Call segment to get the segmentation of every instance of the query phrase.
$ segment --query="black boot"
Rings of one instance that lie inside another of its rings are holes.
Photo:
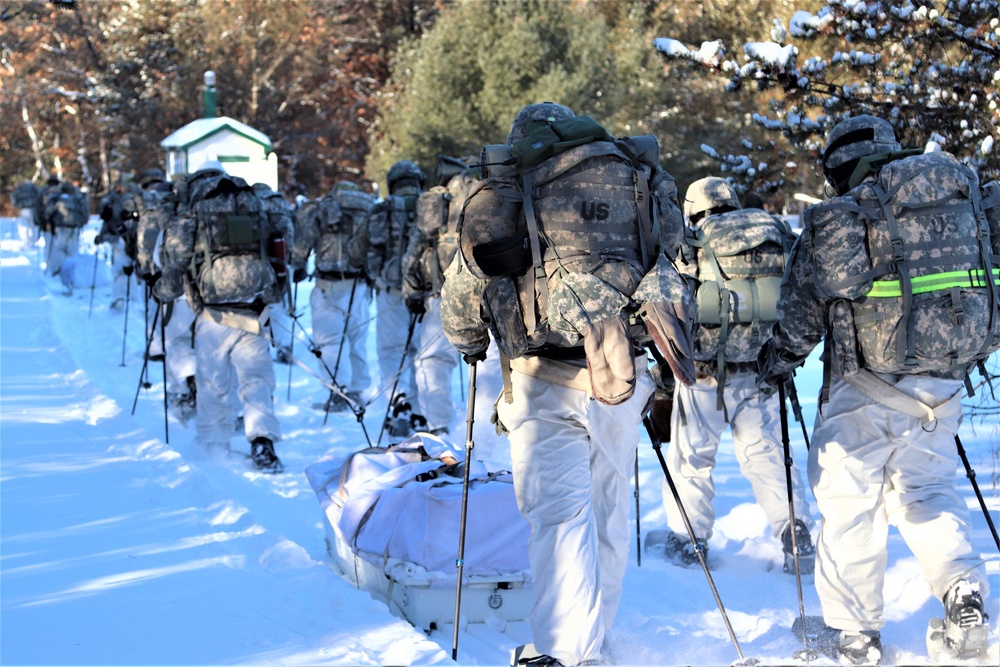
[[[264,471],[277,473],[283,471],[283,464],[275,453],[273,442],[269,439],[265,437],[256,437],[252,443],[251,452],[251,459],[255,468]]]

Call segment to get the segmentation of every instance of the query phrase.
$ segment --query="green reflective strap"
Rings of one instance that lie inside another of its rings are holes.
[[[954,288],[971,288],[986,287],[985,273],[981,268],[971,271],[953,271],[911,278],[912,294],[918,294]],[[873,286],[866,296],[874,298],[897,298],[903,296],[899,280],[879,280],[874,282]],[[1000,268],[993,268],[994,279],[1000,280]]]

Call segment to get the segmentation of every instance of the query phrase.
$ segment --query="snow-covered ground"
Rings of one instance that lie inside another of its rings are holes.
[[[150,389],[139,388],[144,340],[142,303],[133,290],[122,366],[124,312],[110,310],[110,287],[97,288],[90,316],[90,289],[66,297],[58,281],[41,275],[38,252],[19,243],[11,220],[3,221],[0,261],[0,662],[4,664],[247,664],[322,665],[451,664],[452,631],[446,627],[427,636],[334,574],[324,540],[323,517],[303,470],[324,455],[343,457],[367,445],[359,424],[351,415],[333,414],[326,426],[311,404],[325,393],[314,376],[295,366],[288,400],[289,367],[277,365],[276,405],[285,438],[277,447],[287,469],[282,475],[258,475],[241,460],[208,457],[194,442],[194,428],[171,420],[166,439],[160,366],[149,366]],[[795,577],[782,573],[780,547],[772,538],[726,440],[715,471],[717,523],[711,547],[712,574],[744,655],[767,664],[788,664],[799,645],[789,629],[798,612]],[[618,663],[649,665],[722,665],[738,658],[703,573],[646,557],[637,565],[634,544],[621,610],[611,636]],[[942,612],[897,532],[889,541],[884,664],[930,664],[924,647],[927,621]],[[1000,431],[996,403],[982,392],[969,402],[961,436],[995,522],[999,511]],[[665,527],[659,464],[647,439],[640,446],[640,527],[642,532]],[[496,395],[497,377],[481,373],[476,428],[476,456],[503,465],[503,445],[488,422],[489,404]],[[962,470],[956,470],[959,488],[968,503],[993,590],[1000,593],[1000,561],[976,497]],[[463,633],[459,641],[460,664],[495,664],[510,649],[510,640],[489,647]],[[820,367],[813,359],[796,380],[809,425],[814,414]],[[1000,594],[988,601],[991,624],[989,664],[1000,664]],[[463,448],[465,376],[455,373],[455,433]],[[386,407],[384,397],[376,396],[366,415],[367,432],[375,439]],[[820,614],[810,576],[804,579],[804,605],[808,615]],[[792,425],[794,456],[804,466],[806,448],[797,425]],[[297,301],[308,327],[308,286],[302,283]],[[312,367],[313,358],[299,338],[295,354]],[[429,534],[428,539],[457,544],[457,534]]]

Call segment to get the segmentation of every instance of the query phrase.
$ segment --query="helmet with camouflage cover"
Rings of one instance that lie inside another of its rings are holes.
[[[742,208],[737,192],[731,183],[725,179],[717,177],[707,177],[696,181],[690,185],[685,195],[684,204],[684,216],[693,223],[697,222],[708,214],[719,213]]]
[[[151,185],[158,182],[163,182],[165,179],[165,174],[162,169],[156,168],[151,168],[146,170],[141,174],[140,181],[140,186],[146,188]]]
[[[822,155],[822,169],[827,182],[841,195],[847,191],[847,184],[861,158],[876,154],[900,150],[901,147],[896,138],[892,125],[883,119],[869,115],[859,115],[842,121],[835,126],[828,136]]]
[[[525,106],[519,111],[514,120],[506,142],[509,147],[525,136],[527,126],[534,121],[544,120],[555,121],[575,117],[575,113],[567,107],[560,104],[546,101]]]
[[[389,170],[387,176],[387,184],[391,193],[401,181],[410,180],[422,188],[428,178],[426,176],[417,164],[409,160],[400,160],[393,164]]]

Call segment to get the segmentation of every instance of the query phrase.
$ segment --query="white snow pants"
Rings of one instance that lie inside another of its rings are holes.
[[[721,437],[727,427],[731,428],[734,449],[742,474],[750,483],[757,502],[765,513],[773,536],[779,537],[790,521],[783,447],[781,443],[778,399],[777,395],[761,400],[754,373],[729,373],[723,399],[730,415],[730,423],[726,424],[724,412],[717,409],[717,382],[715,378],[699,379],[693,388],[678,383],[675,391],[671,425],[672,440],[665,458],[679,495],[696,536],[707,541],[712,536],[715,517],[713,502],[715,490],[712,474]],[[792,476],[795,516],[811,529],[813,525],[799,469],[793,463]],[[665,478],[662,483],[664,508],[672,531],[687,539],[687,530]]]
[[[318,279],[310,297],[314,341],[323,355],[318,361],[319,375],[327,380],[331,380],[331,374],[327,372],[327,368],[337,376],[338,383],[350,391],[361,393],[368,389],[371,381],[367,357],[367,347],[370,315],[371,291],[362,279],[334,280],[330,281]],[[346,326],[346,339],[341,350],[341,341],[344,337]],[[326,400],[328,392],[324,391],[322,401]],[[394,358],[398,368],[399,356]],[[338,368],[338,353],[341,359]]]
[[[427,430],[449,427],[455,415],[455,409],[452,398],[452,382],[454,371],[460,360],[460,355],[444,334],[441,319],[441,298],[430,297],[424,300],[426,310],[420,325],[419,336],[419,347],[414,360],[415,378],[418,389],[418,412],[427,419]]]
[[[57,275],[65,259],[79,253],[79,235],[80,229],[76,227],[56,227],[51,236],[51,244],[47,256],[47,270],[50,275]]]
[[[982,558],[972,545],[969,510],[956,491],[957,448],[954,437],[961,419],[961,381],[905,376],[894,385],[903,392],[937,408],[938,421],[925,430],[918,420],[870,400],[841,378],[832,378],[829,403],[817,416],[809,459],[809,478],[823,519],[818,541],[815,583],[827,625],[848,631],[879,630],[883,624],[883,591],[887,558],[886,546],[889,524],[895,525],[917,560],[933,594],[941,600],[952,585],[965,578],[979,582],[984,600],[989,592]]]
[[[509,433],[516,496],[520,512],[532,527],[529,551],[536,600],[529,617],[535,648],[568,666],[599,657],[606,630],[612,626],[620,602],[630,543],[628,516],[631,497],[629,480],[634,466],[642,412],[654,387],[647,373],[639,377],[633,397],[612,407],[591,399],[587,393],[512,371],[513,403],[499,399],[498,417]]]
[[[119,299],[124,299],[128,291],[128,282],[131,278],[125,274],[125,268],[133,264],[132,260],[126,255],[124,239],[119,239],[109,244],[112,254],[112,264],[111,271],[113,279],[111,296],[113,301]]]
[[[151,296],[147,302],[147,336],[150,337],[149,355],[164,354],[164,342],[166,347],[167,393],[181,395],[190,393],[185,378],[196,375],[197,366],[192,327],[196,318],[185,296],[181,296],[171,303],[169,319],[162,334],[163,338],[161,342],[160,318],[164,317],[164,309]],[[156,308],[160,309],[156,319],[156,328],[152,326]]]
[[[416,324],[408,349],[406,343],[409,332],[411,316],[402,297],[400,289],[390,288],[379,291],[376,299],[377,307],[377,321],[376,332],[381,381],[380,391],[385,392],[387,400],[393,399],[390,394],[399,372],[399,377],[396,393],[406,393],[411,405],[416,405],[418,390],[414,379],[413,362],[416,350],[415,343],[418,339],[420,323]],[[406,349],[406,359],[400,373],[400,363]]]
[[[233,430],[235,413],[230,401],[233,371],[236,375],[237,393],[242,404],[246,438],[249,442],[262,435],[276,443],[280,439],[280,427],[274,412],[273,398],[276,382],[268,341],[265,336],[216,323],[204,311],[196,320],[195,348],[197,357],[197,408],[196,423],[199,441],[207,447],[220,447],[228,449]]]

